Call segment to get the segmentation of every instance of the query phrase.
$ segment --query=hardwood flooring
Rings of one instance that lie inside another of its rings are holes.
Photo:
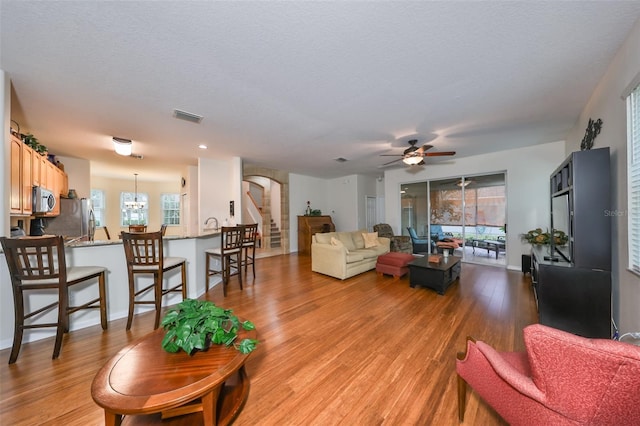
[[[248,401],[234,425],[458,425],[455,371],[455,354],[464,348],[467,334],[483,340],[500,350],[523,350],[522,327],[538,321],[529,280],[518,272],[487,266],[463,263],[461,278],[442,297],[430,289],[410,288],[407,277],[397,280],[371,271],[344,281],[310,272],[310,258],[293,254],[260,259],[256,263],[256,280],[250,278],[241,292],[236,277],[231,278],[226,299],[219,284],[204,297],[255,323],[261,343],[246,363],[251,385]],[[104,332],[97,326],[73,332],[65,336],[59,360],[51,360],[53,339],[24,344],[17,362],[8,366],[9,349],[0,351],[0,425],[104,425],[103,412],[92,400],[89,387],[97,370],[122,347],[153,330],[153,313],[144,313],[136,318],[130,331],[125,331],[126,318],[110,322],[108,331]],[[504,422],[470,391],[464,425],[498,425]]]

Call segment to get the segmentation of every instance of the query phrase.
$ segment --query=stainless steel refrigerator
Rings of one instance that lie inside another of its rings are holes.
[[[72,239],[78,241],[93,241],[95,232],[95,218],[92,207],[91,200],[83,198],[81,199],[76,199],[60,198],[60,214],[56,217],[48,218],[45,228],[45,233],[51,235],[61,235],[68,240]]]

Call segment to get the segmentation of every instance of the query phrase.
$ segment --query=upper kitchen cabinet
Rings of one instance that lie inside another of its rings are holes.
[[[59,200],[61,195],[66,196],[68,192],[68,178],[65,172],[49,161],[46,156],[41,155],[12,134],[10,139],[11,147],[10,215],[28,216],[32,214],[32,186],[40,186],[54,192],[57,201],[53,211],[45,214],[53,216],[59,214]]]
[[[11,135],[11,157],[10,212],[11,215],[31,215],[32,211],[32,201],[33,171],[32,164],[34,159],[38,154],[16,137]]]

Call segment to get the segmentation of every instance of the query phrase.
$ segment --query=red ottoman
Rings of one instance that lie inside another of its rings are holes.
[[[380,275],[384,274],[393,275],[396,279],[408,273],[408,269],[407,264],[416,258],[412,255],[407,253],[395,252],[390,252],[378,257],[376,265],[376,272]]]

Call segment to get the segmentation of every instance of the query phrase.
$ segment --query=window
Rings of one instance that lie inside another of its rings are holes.
[[[627,98],[628,148],[628,169],[627,173],[628,183],[628,231],[629,253],[629,269],[635,273],[640,274],[640,85],[638,85],[636,79],[636,84],[634,88]]]
[[[95,222],[96,227],[105,227],[105,191],[98,189],[91,189],[90,194],[94,214]]]
[[[148,225],[148,195],[145,193],[141,193],[121,192],[120,199],[121,221],[121,226],[138,225]]]
[[[162,194],[161,197],[162,224],[171,225],[180,225],[180,198],[179,194]]]

